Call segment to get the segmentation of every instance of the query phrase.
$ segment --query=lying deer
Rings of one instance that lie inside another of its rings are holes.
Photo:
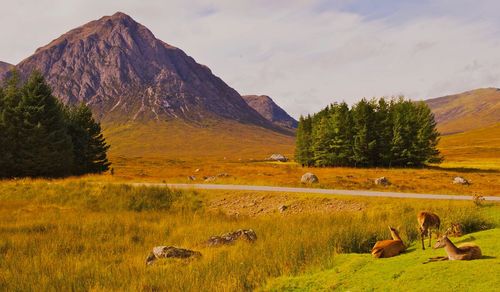
[[[433,213],[429,212],[422,211],[418,213],[417,218],[419,225],[420,232],[422,245],[422,249],[425,250],[424,242],[424,238],[427,234],[429,237],[429,247],[431,247],[431,229],[439,230],[440,226],[440,220],[439,216]]]
[[[448,231],[440,238],[438,240],[434,247],[435,249],[443,247],[447,253],[447,257],[439,257],[431,258],[425,263],[434,261],[453,260],[468,260],[479,259],[482,257],[482,253],[480,247],[474,244],[470,243],[466,243],[458,246],[458,247],[454,245],[448,237],[447,238]]]
[[[393,239],[391,240],[387,240],[377,241],[372,249],[371,253],[373,257],[378,258],[387,258],[392,257],[398,255],[406,249],[406,247],[403,243],[399,235],[398,231],[394,228],[389,226],[390,231]]]

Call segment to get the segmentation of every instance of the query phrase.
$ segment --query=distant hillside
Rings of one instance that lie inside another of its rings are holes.
[[[250,106],[259,113],[265,118],[275,124],[282,127],[289,128],[293,129],[297,127],[298,123],[295,119],[291,117],[288,113],[275,103],[269,96],[263,95],[244,95],[243,98],[247,103]]]
[[[425,101],[431,108],[435,115],[439,131],[444,135],[463,132],[488,126],[500,122],[500,89],[494,88],[486,88],[469,91],[463,93],[426,100]]]
[[[500,122],[493,125],[456,134],[443,136],[438,146],[445,158],[442,166],[447,167],[465,167],[485,169],[500,169]]]

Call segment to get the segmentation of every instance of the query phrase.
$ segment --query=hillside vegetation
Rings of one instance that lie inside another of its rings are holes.
[[[439,130],[441,134],[446,135],[485,127],[500,122],[500,89],[494,88],[483,88],[458,94],[431,99],[425,101],[431,108],[435,115]]]
[[[452,135],[442,137],[439,144],[439,148],[445,157],[442,167],[460,167],[484,169],[493,169],[500,170],[500,122],[490,126]]]

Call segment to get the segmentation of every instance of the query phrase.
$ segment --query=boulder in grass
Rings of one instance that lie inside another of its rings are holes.
[[[462,177],[458,176],[453,179],[453,184],[469,185],[470,184],[468,180]]]
[[[302,176],[301,181],[301,183],[307,184],[318,183],[319,181],[318,177],[315,174],[311,173],[306,173]]]
[[[385,177],[381,177],[376,179],[375,178],[374,182],[377,186],[378,185],[386,186],[390,184],[389,180]]]
[[[153,264],[157,259],[168,258],[175,258],[184,259],[193,258],[197,258],[201,257],[201,253],[197,251],[171,246],[158,246],[154,247],[152,251],[146,260],[146,264],[149,265]]]
[[[240,229],[234,232],[226,233],[220,236],[213,236],[208,240],[206,244],[211,247],[225,245],[233,244],[235,241],[240,240],[244,240],[248,242],[253,242],[257,240],[257,236],[255,232],[251,229],[246,230],[242,229]]]
[[[289,159],[285,156],[281,154],[273,154],[267,159],[270,161],[287,162]]]

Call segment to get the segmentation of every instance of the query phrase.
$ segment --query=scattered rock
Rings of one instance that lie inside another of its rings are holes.
[[[390,184],[389,180],[385,177],[381,177],[376,179],[375,178],[374,182],[377,186],[378,185],[386,186]]]
[[[197,173],[201,170],[198,168],[193,172]]]
[[[286,162],[289,160],[288,158],[281,154],[272,154],[268,159],[269,161],[273,161]]]
[[[468,180],[462,177],[458,176],[453,179],[453,184],[469,185],[470,184]]]
[[[188,176],[188,180],[193,181],[197,180],[196,179],[196,177],[194,176]]]
[[[315,174],[311,173],[306,173],[302,176],[301,181],[301,183],[307,183],[311,184],[314,183],[318,183],[319,181],[318,177]]]
[[[219,173],[221,174],[217,174],[216,177],[219,178],[229,177],[231,176],[227,173]]]
[[[157,259],[168,258],[181,258],[179,259],[196,258],[201,257],[201,253],[197,251],[171,246],[158,246],[154,247],[152,251],[146,260],[146,264],[149,265],[153,264]]]
[[[220,236],[213,236],[207,241],[207,245],[210,246],[218,246],[232,244],[237,240],[241,239],[249,242],[253,242],[257,240],[257,236],[255,232],[251,229],[246,230],[242,229],[237,230],[237,231],[224,234]]]
[[[288,209],[288,206],[284,205],[282,205],[278,208],[279,212],[281,212],[282,213]]]
[[[216,178],[215,176],[207,176],[209,177],[204,177],[204,182],[213,182],[217,179]]]

